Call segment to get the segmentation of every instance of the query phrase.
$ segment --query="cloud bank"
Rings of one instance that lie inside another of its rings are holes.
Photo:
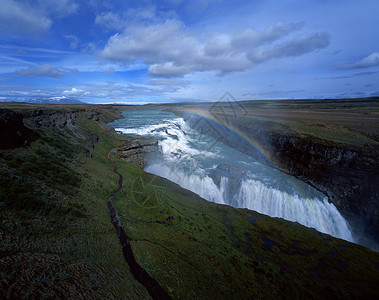
[[[52,23],[51,19],[45,16],[42,11],[34,8],[25,3],[16,2],[8,0],[0,0],[0,27],[2,31],[8,34],[27,34],[40,32],[47,31],[50,27]],[[27,14],[24,12],[26,11],[30,12]]]
[[[373,53],[356,62],[344,62],[336,64],[337,68],[342,70],[355,69],[368,68],[372,67],[379,66],[379,52],[373,52]]]
[[[53,21],[53,18],[63,18],[76,12],[79,6],[74,0],[61,0],[57,1],[55,0],[33,1],[22,0],[18,1],[6,0],[0,0],[0,28],[2,32],[8,35],[17,34],[21,35],[36,34],[48,31],[52,25]]]
[[[179,20],[166,20],[165,22],[156,24],[144,24],[129,26],[121,33],[116,34],[110,37],[105,47],[100,54],[103,58],[122,63],[129,63],[140,60],[147,64],[149,75],[153,77],[180,77],[193,72],[216,71],[219,76],[234,72],[240,72],[251,68],[258,64],[277,58],[302,55],[329,46],[329,36],[325,33],[316,33],[297,35],[280,43],[278,42],[294,32],[301,29],[303,23],[278,23],[261,31],[257,31],[250,28],[233,34],[225,33],[213,34],[205,39],[196,35],[187,28]]]
[[[65,76],[65,72],[60,68],[54,67],[48,64],[44,64],[44,65],[31,66],[25,69],[17,70],[16,73],[17,75],[29,77],[37,77],[41,76],[42,77],[61,78]]]

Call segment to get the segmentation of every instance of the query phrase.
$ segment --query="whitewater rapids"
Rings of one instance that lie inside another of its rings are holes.
[[[184,120],[171,113],[156,111],[127,111],[123,113],[126,118],[115,121],[112,125],[119,132],[127,134],[152,135],[159,139],[160,156],[152,160],[145,169],[146,171],[166,178],[196,193],[208,201],[230,205],[240,208],[248,208],[273,217],[279,217],[302,224],[333,236],[354,242],[348,223],[341,215],[333,204],[328,202],[327,197],[305,183],[260,163],[253,158],[242,153],[190,128]],[[244,174],[236,186],[235,180],[223,174],[217,184],[210,174],[215,171],[220,164],[233,166]]]

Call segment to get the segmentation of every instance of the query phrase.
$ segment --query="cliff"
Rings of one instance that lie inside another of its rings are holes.
[[[277,134],[271,134],[271,146],[274,151],[271,157],[274,165],[284,172],[292,175],[312,185],[328,196],[330,200],[350,223],[354,236],[358,243],[365,245],[379,251],[379,202],[379,160],[379,147],[372,145],[366,145],[362,147],[355,147],[347,144],[343,145],[334,143],[329,143],[309,137],[288,136]]]
[[[151,136],[126,135],[125,135],[127,141],[123,145],[117,149],[118,153],[117,158],[131,163],[143,169],[145,165],[149,158],[158,152],[158,141],[155,137]]]
[[[25,145],[29,143],[34,139],[33,132],[28,128],[24,126],[23,119],[23,115],[14,111],[7,109],[0,109],[0,149],[6,149],[13,148]]]
[[[334,103],[321,103],[328,108],[327,112],[322,111],[316,120],[311,119],[320,112],[310,106],[316,104],[309,100],[310,104],[300,103],[300,109],[277,108],[278,104],[273,104],[277,110],[271,114],[272,107],[262,108],[256,104],[244,103],[246,110],[239,115],[227,106],[216,112],[206,106],[200,108],[205,115],[209,115],[213,118],[206,118],[189,112],[185,109],[173,109],[176,113],[182,116],[193,128],[245,153],[254,157],[263,163],[269,165],[310,184],[326,195],[348,221],[351,226],[354,238],[359,243],[374,249],[379,250],[379,179],[379,144],[378,139],[379,131],[375,122],[376,115],[364,115],[371,122],[362,128],[365,120],[361,111],[344,111],[334,114],[333,107]],[[346,117],[343,124],[335,124],[327,119],[339,118],[348,112],[356,114]],[[301,110],[301,118],[297,117],[298,110]],[[315,111],[312,118],[312,109]],[[216,105],[227,105],[220,103]],[[308,116],[312,121],[307,120]],[[295,105],[299,106],[294,100]],[[235,134],[239,132],[244,134]]]

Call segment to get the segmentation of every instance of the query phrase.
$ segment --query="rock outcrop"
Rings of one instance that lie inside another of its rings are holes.
[[[379,164],[378,160],[379,154],[378,148],[372,146],[360,147],[355,147],[351,145],[338,145],[308,137],[285,136],[273,133],[271,136],[273,153],[272,158],[273,163],[282,171],[292,175],[312,185],[328,196],[330,201],[335,204],[338,209],[350,223],[355,239],[360,243],[375,248],[374,244],[378,243],[379,239],[379,198]]]
[[[46,127],[59,127],[57,128],[71,127],[75,125],[76,120],[80,115],[90,120],[99,121],[100,111],[93,109],[85,109],[87,110],[79,109],[64,110],[62,109],[58,110],[48,109],[35,109],[37,110],[32,110],[25,113],[26,123],[28,125],[35,128]]]
[[[6,109],[0,109],[0,148],[5,149],[23,146],[28,144],[36,138],[41,128],[52,127],[56,128],[63,134],[71,139],[74,143],[78,144],[89,157],[92,157],[91,150],[94,149],[94,145],[99,141],[99,137],[94,134],[82,131],[76,123],[80,117],[88,120],[92,120],[96,122],[105,129],[112,130],[104,121],[100,120],[101,112],[95,108],[82,108],[72,109],[64,107],[50,109],[39,108],[26,110],[21,110],[17,112]],[[84,143],[85,147],[81,147]]]
[[[143,169],[145,165],[150,156],[158,152],[158,141],[154,136],[150,136],[126,135],[127,139],[126,143],[121,147],[118,148],[118,158],[129,162]]]
[[[22,114],[17,112],[6,109],[0,109],[0,149],[6,149],[18,147],[26,145],[33,140],[35,136],[31,130],[25,126],[23,122],[24,118]]]

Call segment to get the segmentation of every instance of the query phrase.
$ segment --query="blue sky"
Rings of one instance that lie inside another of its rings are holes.
[[[83,0],[0,0],[0,99],[22,100],[32,98],[55,97],[67,97],[90,103],[133,103],[191,101],[217,101],[227,90],[237,99],[329,98],[379,96],[379,0],[253,0],[249,1],[197,0],[125,1]]]

